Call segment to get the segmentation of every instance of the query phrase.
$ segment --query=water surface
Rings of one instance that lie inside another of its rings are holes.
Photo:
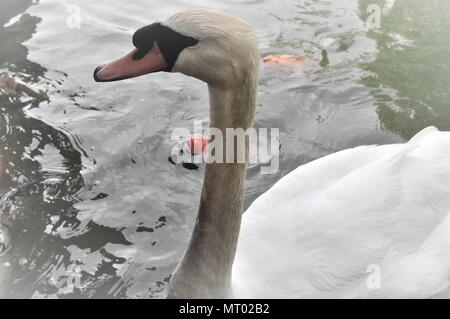
[[[92,70],[99,63],[129,51],[133,30],[186,8],[204,6],[203,1],[113,1],[1,0],[0,5],[0,73],[17,80],[35,91],[44,91],[48,101],[23,94],[0,94],[0,211],[4,245],[0,247],[0,296],[26,298],[165,298],[168,279],[187,244],[195,217],[201,187],[202,171],[185,169],[167,162],[172,130],[179,127],[193,128],[194,120],[208,120],[208,98],[205,84],[181,75],[163,73],[106,85],[92,82]],[[255,127],[279,127],[281,146],[280,171],[275,175],[260,175],[258,166],[249,170],[247,179],[246,206],[283,176],[302,164],[334,152],[359,145],[402,142],[429,124],[450,130],[449,94],[450,66],[450,0],[408,0],[386,1],[377,0],[309,1],[302,0],[264,1],[223,1],[208,1],[208,6],[228,11],[246,19],[254,28],[259,41],[262,56],[273,53],[308,55],[316,64],[306,70],[263,66]],[[380,28],[374,30],[366,25],[367,6],[374,3],[384,8]],[[70,28],[70,8],[74,3],[80,6],[82,17],[80,28]],[[323,49],[327,52],[329,63],[321,63]]]

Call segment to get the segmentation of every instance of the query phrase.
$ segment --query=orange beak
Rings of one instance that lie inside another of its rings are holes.
[[[135,49],[121,58],[104,64],[96,68],[94,72],[94,79],[98,82],[106,82],[117,81],[140,76],[146,74],[165,70],[168,66],[166,61],[161,52],[158,45],[155,41],[153,47],[149,52],[139,59],[135,59],[139,49]]]

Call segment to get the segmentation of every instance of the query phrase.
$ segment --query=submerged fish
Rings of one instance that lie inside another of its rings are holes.
[[[296,66],[302,68],[306,66],[312,66],[317,65],[317,61],[316,61],[311,57],[307,55],[302,55],[280,54],[276,54],[274,55],[270,55],[263,57],[263,62],[267,64],[280,65]],[[328,52],[324,48],[321,53],[323,57],[319,63],[320,66],[325,67],[329,65]]]
[[[309,58],[305,56],[291,55],[284,54],[282,55],[270,55],[263,58],[263,62],[265,63],[280,64],[303,64],[309,60],[311,60]]]

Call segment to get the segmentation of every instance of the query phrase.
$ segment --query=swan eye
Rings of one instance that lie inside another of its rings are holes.
[[[138,60],[140,59],[152,50],[154,42],[157,42],[162,54],[164,57],[168,65],[168,70],[171,70],[176,62],[180,53],[186,48],[192,46],[194,46],[200,41],[192,37],[184,35],[160,23],[153,23],[137,30],[134,34],[132,40],[133,44],[138,50],[133,57],[133,59]]]

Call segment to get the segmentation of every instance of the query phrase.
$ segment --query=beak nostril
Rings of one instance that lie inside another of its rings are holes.
[[[136,52],[135,52],[133,56],[133,60],[139,60],[143,58],[149,51],[150,53],[151,48],[147,48],[149,47],[145,48],[138,48]]]

